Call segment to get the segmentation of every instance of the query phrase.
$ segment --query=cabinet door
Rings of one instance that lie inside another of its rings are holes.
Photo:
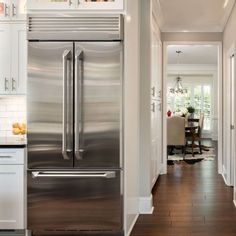
[[[5,229],[3,230],[20,229],[24,229],[24,165],[0,165],[0,190],[1,188],[0,195],[0,230]]]
[[[10,8],[11,0],[0,0],[0,20],[3,21],[9,21],[10,19]]]
[[[87,10],[119,10],[123,10],[124,1],[122,0],[78,0],[77,3],[77,8]]]
[[[10,25],[8,24],[0,24],[0,94],[9,94],[10,92],[10,56],[11,58],[10,52],[11,44],[10,29]]]
[[[11,93],[14,94],[24,94],[26,93],[26,89],[27,67],[27,49],[26,28],[26,24],[24,23],[19,23],[17,24],[12,24],[11,33],[12,40],[11,49],[11,74],[10,85]]]
[[[11,19],[14,20],[26,20],[26,0],[12,0],[11,5],[11,14],[10,12],[11,16]]]
[[[75,8],[75,1],[77,0],[29,0],[31,1],[27,1],[27,9],[30,10],[64,10],[71,9]]]

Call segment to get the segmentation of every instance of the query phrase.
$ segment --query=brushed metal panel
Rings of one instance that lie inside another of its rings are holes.
[[[27,137],[28,141],[28,168],[54,168],[73,167],[73,154],[70,153],[71,160],[64,160],[62,154],[63,110],[63,53],[67,50],[71,50],[73,55],[73,43],[61,42],[28,42],[28,49],[29,56],[28,69],[27,107],[28,131]],[[73,62],[71,65],[71,74],[68,73],[68,77],[73,78]],[[72,134],[67,133],[68,142],[72,143]],[[69,95],[73,96],[72,82],[67,84],[70,87],[71,91]],[[68,127],[73,126],[72,121],[68,122]],[[68,107],[72,110],[72,105],[70,101]]]
[[[32,178],[32,172],[28,171],[28,229],[33,231],[33,235],[41,235],[45,234],[58,235],[63,232],[67,231],[64,235],[70,235],[70,232],[77,231],[85,232],[88,231],[92,232],[95,231],[114,231],[114,232],[123,230],[123,197],[120,190],[121,182],[121,171],[115,171],[115,176],[112,178],[98,178],[55,177]]]
[[[88,42],[84,43],[75,43],[75,55],[78,50],[79,51],[83,52],[82,64],[81,68],[77,68],[80,72],[75,74],[81,75],[74,79],[82,81],[79,84],[83,87],[78,91],[82,93],[81,101],[76,101],[75,105],[79,106],[78,111],[80,109],[79,130],[75,130],[75,135],[79,135],[79,140],[80,158],[75,158],[75,166],[81,168],[118,168],[122,165],[121,161],[122,151],[121,153],[122,117],[122,42],[97,42],[99,43]]]

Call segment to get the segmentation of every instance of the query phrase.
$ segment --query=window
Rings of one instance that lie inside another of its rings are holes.
[[[212,103],[212,85],[211,83],[205,84],[193,83],[189,83],[183,82],[184,86],[184,87],[188,89],[188,94],[183,97],[172,96],[168,94],[167,97],[167,103],[168,105],[167,110],[171,110],[172,112],[176,112],[191,105],[195,108],[195,116],[198,117],[200,116],[200,113],[204,113],[204,131],[209,132],[211,131],[211,125]],[[168,91],[172,87],[170,82],[167,87]]]

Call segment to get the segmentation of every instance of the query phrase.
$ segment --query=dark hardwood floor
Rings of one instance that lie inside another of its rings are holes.
[[[204,161],[191,165],[181,162],[181,164],[176,164],[172,166],[168,166],[168,175],[160,177],[153,191],[155,211],[153,215],[140,215],[136,224],[130,236],[236,236],[236,209],[233,203],[233,188],[226,186],[221,176],[217,174],[217,160],[214,161]]]

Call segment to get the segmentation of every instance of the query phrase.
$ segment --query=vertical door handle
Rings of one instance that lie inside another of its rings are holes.
[[[154,101],[151,105],[151,111],[154,112],[156,111],[156,108],[155,103]]]
[[[72,57],[72,54],[70,50],[65,50],[63,54],[63,122],[62,141],[62,153],[63,157],[65,160],[69,160],[70,159],[68,155],[67,143],[68,125],[68,84],[68,75],[71,75],[71,66],[70,66],[68,71],[68,61],[71,61]]]
[[[14,3],[12,3],[12,17],[16,16],[16,7]]]
[[[9,91],[9,86],[8,88],[9,84],[9,80],[6,78],[5,77],[4,83],[4,87],[5,91]]]
[[[13,77],[12,80],[12,91],[16,91],[16,81]]]
[[[9,8],[7,4],[5,4],[4,7],[5,17],[8,17],[9,15]]]
[[[82,132],[83,126],[82,122],[83,116],[83,51],[81,50],[77,50],[75,56],[75,133],[75,156],[77,160],[81,160],[84,150],[80,148],[80,136]]]
[[[154,98],[155,96],[155,87],[154,85],[151,89],[151,94]]]

